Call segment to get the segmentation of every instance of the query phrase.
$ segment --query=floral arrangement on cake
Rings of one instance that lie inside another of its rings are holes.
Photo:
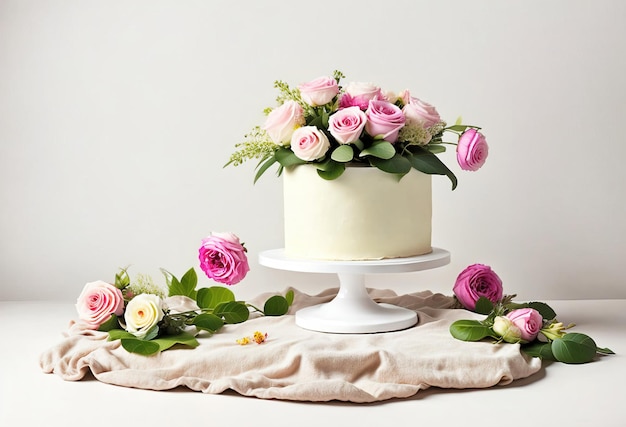
[[[190,269],[179,279],[168,271],[162,269],[167,285],[167,292],[157,285],[149,276],[139,275],[132,281],[125,267],[116,274],[113,283],[99,281],[87,283],[78,298],[76,305],[78,316],[77,327],[83,330],[95,330],[108,332],[110,340],[121,340],[122,347],[130,352],[145,355],[151,355],[168,349],[177,344],[192,347],[199,346],[196,335],[200,331],[210,334],[216,333],[226,324],[242,323],[248,320],[252,312],[267,316],[278,316],[286,314],[293,300],[293,292],[287,292],[286,296],[274,295],[267,299],[262,309],[245,302],[237,301],[232,290],[222,286],[205,287],[196,289],[198,279],[194,269]],[[203,240],[199,250],[200,267],[208,278],[225,285],[235,285],[245,278],[249,270],[246,249],[237,236],[231,233],[213,233]],[[253,342],[262,343],[268,336],[257,330],[252,337],[245,337],[236,342],[243,345]]]
[[[599,354],[615,354],[611,349],[598,347],[593,339],[586,334],[565,332],[575,326],[574,324],[565,325],[558,321],[555,311],[548,305],[542,302],[515,303],[513,300],[517,295],[503,295],[502,279],[488,266],[483,264],[473,264],[464,269],[458,276],[453,288],[454,297],[463,308],[487,316],[484,320],[457,320],[450,327],[451,336],[464,341],[479,341],[490,338],[496,343],[516,343],[521,345],[521,349],[528,355],[546,360],[577,364],[590,362]]]
[[[488,154],[488,145],[480,127],[462,124],[460,119],[450,127],[441,118],[434,106],[415,97],[407,90],[397,93],[386,91],[371,83],[351,82],[344,86],[340,84],[344,75],[336,70],[332,76],[323,76],[293,88],[281,81],[275,81],[275,87],[281,92],[277,98],[278,107],[265,109],[267,116],[264,126],[257,126],[246,137],[245,141],[236,145],[237,150],[231,156],[227,164],[236,166],[252,159],[258,160],[255,182],[274,164],[278,163],[278,176],[284,168],[304,164],[314,164],[322,178],[332,180],[341,176],[347,165],[356,163],[377,168],[385,172],[402,177],[413,168],[427,174],[446,175],[451,181],[453,190],[457,185],[456,175],[435,155],[446,151],[446,145],[456,145],[456,157],[461,170],[476,171],[484,164]],[[443,140],[446,134],[457,135],[457,142]]]

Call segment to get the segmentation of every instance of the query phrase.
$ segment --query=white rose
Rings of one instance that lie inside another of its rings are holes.
[[[304,126],[295,130],[292,136],[291,143],[291,148],[295,155],[299,158],[306,161],[313,161],[322,158],[326,153],[330,147],[330,142],[324,133],[314,126]]]
[[[372,100],[377,96],[381,96],[381,89],[371,83],[361,82],[349,82],[345,87],[345,92],[354,97],[358,96],[368,100]]]
[[[511,343],[517,343],[521,341],[521,331],[511,320],[506,317],[502,316],[496,316],[492,327],[493,331],[498,335],[505,341]]]
[[[290,141],[294,130],[305,123],[304,115],[302,107],[296,101],[286,101],[284,104],[272,110],[269,114],[263,127],[275,144],[284,145]]]
[[[127,331],[139,338],[144,338],[149,331],[162,320],[164,315],[163,306],[163,302],[159,296],[152,294],[140,294],[136,296],[127,304],[124,316]]]

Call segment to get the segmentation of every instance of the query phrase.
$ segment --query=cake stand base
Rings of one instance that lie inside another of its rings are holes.
[[[418,317],[414,311],[388,304],[379,304],[372,300],[365,287],[365,274],[410,272],[431,269],[448,264],[450,260],[450,252],[435,247],[430,254],[413,257],[368,261],[329,261],[294,258],[286,256],[283,249],[264,251],[259,256],[260,264],[272,268],[292,271],[326,273],[337,273],[340,284],[337,296],[330,302],[311,307],[303,308],[295,313],[296,324],[302,328],[321,332],[336,333],[373,333],[397,331],[417,325]]]
[[[340,281],[340,287],[337,295],[331,302],[301,309],[295,315],[296,324],[302,328],[321,332],[342,333],[366,333],[387,332],[405,329],[417,324],[418,318],[414,311],[388,304],[379,304],[373,301],[367,293],[364,283],[364,275],[356,274],[338,273]]]

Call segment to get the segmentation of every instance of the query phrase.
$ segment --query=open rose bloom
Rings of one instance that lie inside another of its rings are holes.
[[[493,303],[497,302],[502,298],[503,292],[502,282],[498,275],[487,265],[479,264],[473,264],[464,269],[457,277],[453,290],[454,294],[462,305],[467,309],[473,311],[479,298],[484,297]]]
[[[122,315],[124,310],[124,299],[121,290],[114,286],[103,281],[88,282],[83,289],[77,300],[76,306],[80,322],[88,329],[96,330],[114,314],[118,316]]]
[[[237,236],[231,233],[213,233],[203,240],[199,252],[200,267],[209,278],[223,284],[232,285],[239,283],[247,274],[250,269],[246,254],[246,250]]]

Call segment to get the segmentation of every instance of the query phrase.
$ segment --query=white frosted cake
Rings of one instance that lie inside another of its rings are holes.
[[[284,169],[284,210],[285,254],[292,257],[328,260],[369,260],[416,256],[431,252],[432,191],[430,175],[413,170],[399,181],[395,176],[372,167],[349,167],[339,178],[330,181],[320,178],[314,165],[300,165]]]

